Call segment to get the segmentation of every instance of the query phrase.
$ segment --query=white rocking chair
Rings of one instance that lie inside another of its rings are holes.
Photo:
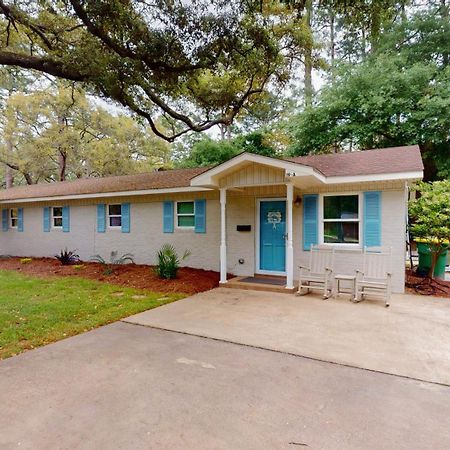
[[[310,253],[310,260],[309,267],[299,266],[299,282],[297,295],[306,295],[312,290],[316,290],[323,291],[323,298],[326,299],[330,297],[332,289],[332,275],[334,267],[334,249],[326,246],[311,246]]]
[[[374,247],[364,248],[363,261],[363,271],[356,270],[356,276],[355,303],[363,300],[364,296],[369,295],[385,299],[385,306],[388,307],[389,305],[391,294],[391,248]]]

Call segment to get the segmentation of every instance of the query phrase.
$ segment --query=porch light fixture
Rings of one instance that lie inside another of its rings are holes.
[[[298,195],[297,195],[295,200],[294,202],[294,206],[298,208],[299,207],[300,207],[302,200],[300,196]]]

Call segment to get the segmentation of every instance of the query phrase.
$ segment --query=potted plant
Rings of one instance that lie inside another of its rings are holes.
[[[427,271],[426,275],[432,279],[436,277],[440,278],[444,276],[448,248],[450,240],[450,180],[436,181],[431,183],[421,182],[416,184],[413,190],[419,192],[420,195],[409,203],[409,213],[414,222],[411,228],[412,233],[418,246],[419,258],[419,271]]]

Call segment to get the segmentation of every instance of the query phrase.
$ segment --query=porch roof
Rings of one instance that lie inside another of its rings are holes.
[[[383,181],[392,180],[414,180],[423,178],[423,165],[418,145],[334,154],[314,155],[283,159],[278,159],[247,153],[243,153],[192,178],[190,186],[221,188],[220,180],[237,171],[242,170],[250,165],[259,165],[285,172],[282,180],[286,182],[289,178],[294,184],[301,180],[302,185],[338,184],[342,183]]]
[[[212,168],[205,167],[159,171],[147,173],[100,178],[87,178],[69,181],[23,186],[0,190],[0,203],[14,203],[77,198],[104,197],[126,195],[144,195],[166,193],[200,191],[219,187],[219,180],[252,164],[278,172],[276,181],[280,184],[290,179],[295,183],[301,180],[302,186],[372,181],[421,179],[423,175],[423,166],[419,146],[408,146],[339,154],[306,156],[286,159],[278,159],[247,153],[243,153],[228,161]]]

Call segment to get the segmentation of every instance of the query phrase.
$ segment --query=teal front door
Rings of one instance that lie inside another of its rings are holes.
[[[259,256],[259,271],[285,272],[285,258],[286,246],[285,242],[286,224],[286,205],[285,201],[274,200],[272,201],[260,201],[260,215],[259,219],[260,223]]]

